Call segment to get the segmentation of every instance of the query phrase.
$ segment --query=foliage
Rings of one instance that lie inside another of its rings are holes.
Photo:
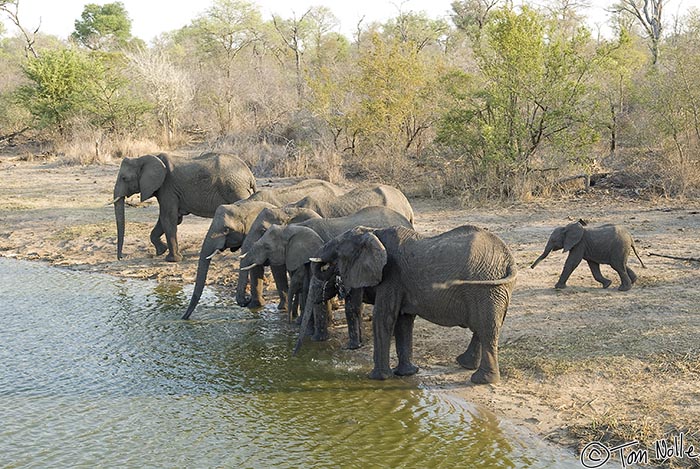
[[[100,5],[93,3],[85,5],[80,19],[74,22],[75,30],[71,36],[76,41],[91,50],[105,50],[123,48],[131,39],[131,21],[122,1]]]
[[[457,153],[476,171],[495,171],[496,175],[510,186],[514,184],[511,175],[526,175],[536,168],[547,168],[552,164],[559,165],[561,161],[550,161],[549,154],[561,155],[570,160],[576,160],[587,154],[584,150],[596,140],[597,136],[589,124],[593,109],[585,99],[589,80],[595,67],[594,58],[588,54],[585,46],[589,37],[587,31],[579,29],[571,36],[560,34],[553,22],[531,9],[523,7],[520,12],[507,8],[493,12],[490,20],[485,26],[475,51],[479,69],[478,74],[466,74],[456,70],[445,76],[445,82],[454,100],[438,126],[437,141]]]

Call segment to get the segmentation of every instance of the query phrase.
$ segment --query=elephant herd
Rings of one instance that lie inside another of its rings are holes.
[[[256,179],[246,164],[234,155],[207,152],[193,159],[162,154],[123,159],[118,173],[114,193],[118,259],[122,258],[125,224],[125,198],[140,192],[141,201],[157,197],[160,215],[149,237],[158,255],[168,252],[166,260],[172,262],[182,260],[177,241],[177,226],[188,213],[212,219],[200,251],[194,290],[183,320],[191,317],[201,296],[213,255],[227,249],[241,252],[236,298],[237,304],[253,308],[263,306],[263,281],[265,265],[270,267],[279,296],[279,309],[287,311],[290,321],[298,315],[301,326],[295,354],[308,332],[317,340],[328,339],[328,325],[334,297],[343,298],[348,331],[347,349],[355,349],[363,344],[361,323],[363,303],[374,304],[372,318],[374,367],[369,376],[374,379],[385,379],[393,375],[412,375],[419,370],[412,360],[413,324],[416,315],[439,325],[467,327],[472,333],[470,344],[456,360],[463,368],[475,370],[470,379],[475,383],[499,382],[498,339],[515,284],[518,266],[506,244],[491,232],[468,224],[429,238],[421,236],[413,229],[414,211],[402,191],[387,185],[369,185],[346,191],[326,181],[310,179],[285,187],[256,189]],[[610,264],[621,277],[620,290],[629,290],[638,277],[626,264],[631,249],[637,254],[631,235],[624,228],[612,225],[591,228],[581,221],[556,229],[532,269],[554,249],[570,253],[556,288],[564,288],[572,271],[586,258],[595,279],[606,289],[612,282],[600,273],[600,264]],[[390,343],[393,335],[399,364],[390,369]]]

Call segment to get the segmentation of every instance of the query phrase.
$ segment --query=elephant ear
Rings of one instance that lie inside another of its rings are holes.
[[[310,257],[314,256],[321,248],[324,244],[322,239],[311,229],[307,229],[292,235],[287,243],[285,255],[285,264],[288,271],[292,272],[298,270],[305,264],[309,262]]]
[[[584,233],[584,229],[582,224],[577,222],[571,224],[566,227],[564,235],[563,246],[563,252],[568,252],[574,247],[582,240]]]
[[[167,169],[165,163],[161,159],[154,155],[146,155],[141,157],[142,161],[141,170],[139,180],[139,186],[141,193],[141,200],[142,202],[152,197],[157,190],[161,187],[165,179],[167,173]]]
[[[343,283],[346,288],[358,288],[374,286],[380,283],[382,279],[382,271],[387,262],[387,253],[385,248],[379,239],[372,232],[365,232],[365,233],[354,235],[349,247],[349,252],[340,255],[338,260],[340,273]]]

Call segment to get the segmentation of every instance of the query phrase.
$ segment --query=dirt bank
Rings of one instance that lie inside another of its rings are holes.
[[[506,418],[524,424],[548,440],[579,449],[594,439],[610,444],[636,440],[654,456],[653,441],[681,434],[700,449],[700,263],[647,256],[653,252],[680,257],[700,257],[700,201],[636,200],[601,191],[555,200],[505,206],[458,209],[453,201],[413,200],[419,232],[431,235],[468,222],[485,227],[501,236],[511,247],[521,271],[501,339],[502,382],[494,386],[473,386],[467,381],[471,372],[459,368],[453,359],[466,348],[468,334],[464,330],[440,328],[421,320],[416,320],[414,351],[421,381],[486,406]],[[0,256],[47,261],[55,265],[122,276],[191,284],[194,280],[198,250],[210,220],[189,216],[179,228],[180,246],[186,260],[176,265],[155,257],[147,236],[158,215],[155,201],[127,208],[126,260],[116,262],[116,237],[111,195],[117,165],[79,167],[50,162],[23,162],[8,156],[0,156]],[[609,222],[624,224],[633,234],[647,269],[636,268],[641,278],[630,292],[617,292],[618,279],[612,270],[603,266],[603,273],[615,280],[611,289],[601,290],[584,264],[574,272],[565,291],[553,290],[565,257],[555,252],[534,271],[527,267],[540,253],[552,228],[583,217],[593,224]],[[212,264],[208,282],[218,286],[233,286],[236,255],[223,252]],[[652,467],[700,467],[700,461],[687,456],[649,462]],[[371,355],[371,346],[346,353]],[[344,325],[336,324],[335,335],[344,337]],[[371,334],[370,323],[365,324],[365,334]]]

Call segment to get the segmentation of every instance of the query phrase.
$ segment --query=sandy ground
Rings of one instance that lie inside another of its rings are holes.
[[[418,319],[415,326],[414,353],[421,383],[458,395],[532,430],[546,439],[580,451],[590,442],[598,439],[608,446],[638,440],[636,448],[649,450],[649,467],[700,467],[700,436],[700,263],[650,256],[652,252],[680,257],[700,257],[700,200],[642,200],[599,188],[589,193],[513,205],[460,208],[456,202],[424,199],[413,200],[418,231],[430,236],[467,222],[485,227],[501,236],[512,249],[521,271],[501,337],[500,356],[502,383],[477,387],[468,383],[471,372],[459,368],[454,358],[465,349],[469,335],[463,329],[442,328]],[[113,208],[109,203],[118,165],[64,166],[57,162],[28,162],[0,154],[0,256],[43,261],[73,269],[191,285],[195,275],[199,246],[211,220],[188,216],[178,230],[184,262],[174,264],[155,257],[147,236],[157,217],[156,201],[127,205],[126,260],[116,261],[116,233]],[[551,229],[582,217],[592,224],[614,222],[630,228],[647,269],[641,269],[634,257],[629,262],[641,278],[630,292],[618,292],[619,280],[612,269],[603,266],[603,274],[615,280],[609,290],[599,288],[584,263],[574,272],[565,290],[554,289],[566,255],[554,252],[533,271],[527,267],[541,252]],[[236,255],[225,252],[213,261],[208,280],[214,289],[234,287]],[[679,436],[682,431],[686,447],[695,442],[694,453],[656,461],[655,441]],[[331,347],[339,346],[346,333],[341,320],[336,321]],[[366,359],[371,356],[371,344],[358,351],[346,351]],[[371,337],[371,322],[366,321],[364,334]]]

